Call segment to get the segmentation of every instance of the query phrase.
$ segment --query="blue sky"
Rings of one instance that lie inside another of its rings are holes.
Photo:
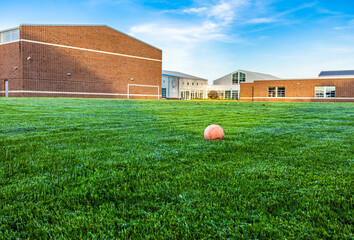
[[[110,26],[151,44],[163,50],[163,69],[179,71],[213,80],[237,69],[241,69],[272,74],[284,78],[297,78],[316,77],[321,70],[337,70],[354,69],[354,0],[311,0],[307,1],[293,0],[212,0],[176,1],[154,0],[150,1],[136,0],[74,0],[56,1],[22,0],[10,1],[0,0],[0,29],[5,29],[17,26],[21,24],[102,24]]]

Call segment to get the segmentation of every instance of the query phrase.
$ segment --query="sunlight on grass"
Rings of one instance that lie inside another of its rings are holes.
[[[0,235],[2,239],[21,238],[66,238],[79,239],[83,238],[188,239],[212,238],[219,239],[325,239],[350,239],[353,235],[353,161],[354,109],[352,103],[283,103],[195,101],[151,101],[94,99],[24,98],[1,98],[0,103]],[[225,134],[224,141],[204,141],[203,136],[204,129],[211,124],[217,124],[223,127]]]

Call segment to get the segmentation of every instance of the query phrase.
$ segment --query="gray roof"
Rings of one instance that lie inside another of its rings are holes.
[[[249,73],[253,74],[262,79],[273,80],[280,79],[280,78],[273,75],[267,74],[256,72],[249,71],[243,70],[238,70],[234,72],[242,71],[241,72]]]
[[[213,81],[214,82],[219,80],[223,78],[233,74],[237,72],[240,72],[252,74],[256,76],[257,78],[257,80],[280,80],[281,78],[268,74],[267,74],[256,72],[248,71],[239,69],[235,71],[234,71],[219,78]]]
[[[201,80],[206,80],[208,79],[201,78],[194,76],[179,72],[173,71],[162,70],[162,75],[167,76],[182,78],[194,79]]]
[[[318,75],[319,77],[324,76],[343,76],[354,75],[354,70],[340,70],[338,71],[320,71],[322,72]]]

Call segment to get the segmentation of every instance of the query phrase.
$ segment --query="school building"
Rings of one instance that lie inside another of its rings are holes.
[[[16,28],[0,31],[0,96],[19,97],[69,97],[110,98],[138,98],[161,99],[162,50],[148,44],[107,26],[38,25],[22,25]]]

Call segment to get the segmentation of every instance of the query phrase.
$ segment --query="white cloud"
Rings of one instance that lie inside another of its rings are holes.
[[[195,14],[208,17],[209,19],[213,19],[223,25],[228,24],[234,20],[237,15],[237,11],[236,10],[243,6],[249,5],[250,1],[248,0],[229,0],[227,1],[223,0],[225,1],[220,1],[218,4],[207,6],[196,8],[190,8],[182,10],[182,13]]]
[[[236,16],[236,9],[240,9],[240,7],[249,4],[249,0],[222,0],[214,5],[195,7],[182,10],[178,12],[184,14],[196,15],[200,20],[193,23],[189,22],[181,22],[181,21],[170,23],[172,22],[155,22],[138,25],[131,27],[129,32],[133,35],[142,35],[157,39],[161,40],[161,36],[168,37],[168,42],[187,43],[205,42],[211,40],[215,40],[227,42],[230,42],[231,38],[226,34],[224,32],[225,28],[230,25]],[[174,11],[167,11],[167,13],[176,12]]]
[[[267,23],[271,23],[277,21],[276,19],[272,18],[254,18],[248,21],[248,23],[254,24]]]
[[[206,7],[202,7],[200,8],[193,8],[185,9],[181,12],[186,13],[194,14],[198,13],[196,14],[204,12],[208,9]]]
[[[130,34],[135,35],[144,35],[158,39],[163,38],[170,42],[173,41],[181,43],[191,43],[202,42],[210,40],[221,40],[226,39],[226,36],[220,32],[218,28],[218,24],[209,21],[205,21],[200,25],[191,25],[187,26],[183,25],[164,24],[154,23],[145,24],[134,26],[129,30]]]
[[[213,5],[207,5],[203,4],[192,8],[177,10],[164,11],[163,13],[170,14],[187,14],[191,16],[187,21],[182,19],[171,21],[155,21],[136,25],[130,28],[129,33],[132,35],[151,43],[156,46],[163,49],[163,68],[167,69],[180,71],[205,77],[210,77],[213,69],[204,70],[201,75],[195,70],[200,68],[200,62],[203,61],[209,62],[205,59],[206,52],[209,50],[207,46],[211,43],[216,41],[223,42],[234,42],[239,41],[237,36],[228,34],[227,29],[237,16],[237,11],[244,5],[248,3],[248,0],[222,0]]]

